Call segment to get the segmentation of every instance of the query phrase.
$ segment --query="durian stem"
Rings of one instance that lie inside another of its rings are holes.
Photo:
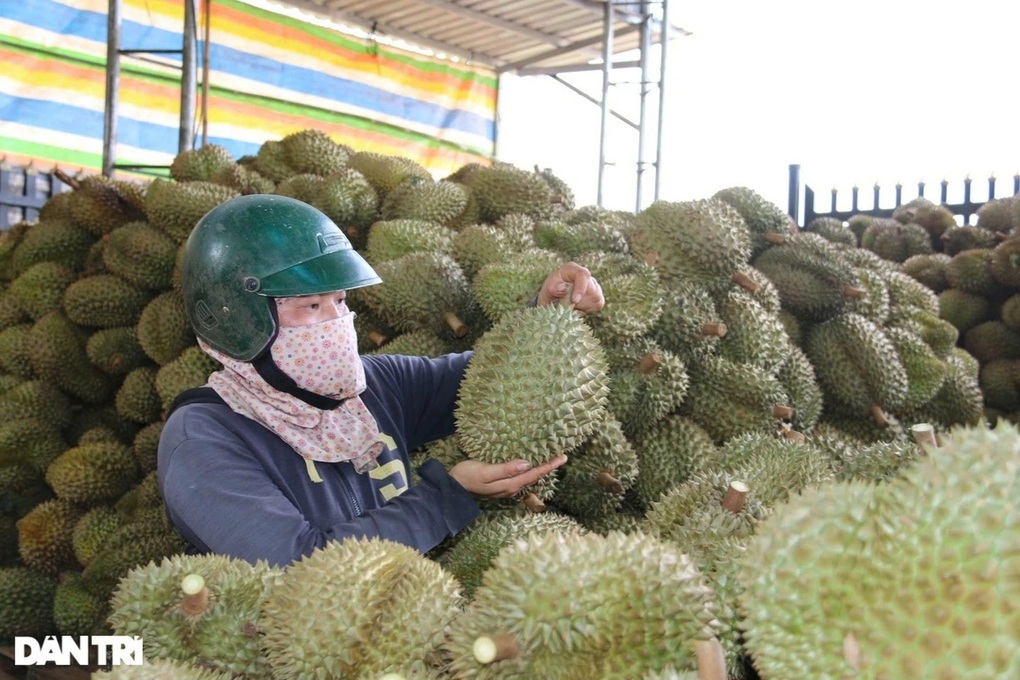
[[[78,180],[70,176],[58,168],[57,168],[52,171],[53,175],[73,189],[77,191],[80,187]]]
[[[715,638],[707,640],[699,640],[694,643],[697,666],[698,680],[727,680],[726,661],[724,651],[719,641]]]
[[[537,513],[545,511],[546,507],[543,501],[534,493],[529,493],[523,497],[521,501],[529,511]]]
[[[926,423],[919,423],[914,425],[910,428],[912,436],[917,444],[926,452],[931,448],[938,448],[939,446],[935,433],[934,427],[930,424]]]
[[[663,364],[663,357],[661,353],[662,352],[654,351],[643,357],[638,367],[638,371],[643,375],[649,375],[658,369]]]
[[[194,617],[202,614],[209,608],[209,593],[208,589],[205,585],[204,578],[197,574],[189,574],[182,579],[181,586],[181,590],[184,596],[181,603],[181,610],[185,615]]]
[[[453,311],[448,311],[443,314],[442,317],[444,321],[451,329],[455,337],[460,338],[465,336],[469,330],[467,326]]]
[[[875,422],[879,427],[886,428],[890,426],[890,421],[888,416],[881,407],[880,405],[874,403],[869,410],[869,412]]]
[[[385,343],[389,341],[389,338],[385,335],[377,331],[373,330],[368,332],[367,337],[378,347],[382,347]]]
[[[753,295],[757,292],[759,285],[745,273],[739,271],[732,274],[730,278],[735,283],[739,285],[748,291]]]
[[[520,650],[519,644],[513,635],[506,634],[498,635],[483,635],[478,637],[473,644],[472,652],[476,660],[480,663],[486,665],[502,660],[518,657]]]
[[[785,244],[787,240],[785,235],[775,232],[766,232],[763,236],[764,241],[773,245],[781,245]]]
[[[843,299],[854,300],[862,299],[867,296],[867,291],[865,288],[856,286],[845,286],[841,292]]]
[[[735,514],[739,513],[743,507],[746,496],[750,490],[747,484],[738,480],[734,480],[730,484],[721,503],[723,508]]]
[[[1006,232],[994,232],[994,239],[999,242],[1007,240],[1010,236],[1010,234]]]
[[[717,337],[721,338],[725,336],[728,330],[728,329],[725,323],[720,321],[715,321],[711,322],[706,322],[702,327],[702,336],[707,337]]]
[[[780,404],[773,407],[773,418],[786,420],[790,419],[794,414],[794,409],[789,406]]]
[[[844,638],[843,643],[843,653],[844,659],[853,670],[859,672],[861,668],[861,646],[852,633],[848,633]]]
[[[803,442],[806,441],[806,436],[802,433],[793,429],[790,425],[784,425],[782,434],[784,438],[799,442]]]
[[[650,266],[654,266],[660,258],[659,252],[651,251],[647,253],[644,259],[645,264]]]
[[[596,476],[595,480],[598,485],[604,489],[616,495],[621,495],[625,492],[622,483],[610,473],[606,471],[601,471]]]

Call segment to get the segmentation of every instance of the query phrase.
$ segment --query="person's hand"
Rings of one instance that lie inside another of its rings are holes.
[[[567,460],[567,455],[561,454],[541,465],[535,467],[523,460],[494,464],[473,460],[466,460],[456,464],[449,471],[450,476],[474,496],[482,498],[497,499],[512,497],[525,487],[536,482],[542,477],[563,465]]]
[[[540,306],[558,303],[572,286],[572,305],[574,309],[584,313],[592,313],[600,311],[605,306],[605,299],[600,285],[587,268],[573,262],[567,262],[545,279],[538,296],[537,305]]]

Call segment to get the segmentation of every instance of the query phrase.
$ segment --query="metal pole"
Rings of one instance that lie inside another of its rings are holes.
[[[651,28],[651,19],[648,6],[648,0],[641,0],[640,5],[642,20],[639,45],[640,53],[640,63],[639,120],[638,140],[636,202],[636,213],[643,209],[643,176],[645,169],[645,132],[647,120],[647,97],[649,89],[649,61],[648,56]]]
[[[793,219],[794,223],[799,224],[800,184],[800,164],[789,164],[789,171],[788,196],[788,215]]]
[[[666,106],[666,94],[667,54],[670,37],[669,9],[669,0],[662,0],[662,13],[660,27],[660,59],[659,82],[659,101],[656,140],[655,169],[654,200],[659,200],[661,184],[663,156],[662,152],[663,144],[663,135]]]
[[[102,174],[107,177],[113,176],[115,166],[119,93],[120,62],[119,62],[121,10],[121,0],[109,0],[108,7],[106,76],[105,91],[103,149]]]
[[[611,84],[610,77],[612,67],[614,30],[612,0],[606,0],[604,12],[602,84],[600,108],[601,107],[597,196],[597,207],[603,207],[606,160],[606,146],[610,109],[608,99]]]
[[[195,96],[197,79],[197,58],[196,54],[197,32],[197,17],[196,0],[184,0],[184,23],[182,57],[181,92],[179,143],[179,152],[190,150],[194,147]]]
[[[202,98],[201,105],[202,147],[208,143],[208,110],[210,62],[211,22],[212,0],[204,0],[204,34],[202,68]]]

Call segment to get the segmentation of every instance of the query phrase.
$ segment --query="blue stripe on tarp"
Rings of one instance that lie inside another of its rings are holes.
[[[495,121],[467,111],[448,108],[411,97],[395,94],[364,83],[281,62],[213,43],[210,47],[210,62],[217,71],[282,88],[296,93],[328,98],[382,114],[441,129],[451,129],[482,137],[491,143],[495,138]],[[107,39],[107,14],[76,9],[52,0],[34,0],[27,2],[4,0],[0,4],[0,16],[63,35],[71,35],[105,44]],[[121,49],[181,49],[180,34],[129,21],[123,21],[121,29]],[[343,99],[332,98],[329,93],[343,93]],[[165,55],[172,60],[175,55]]]
[[[23,121],[28,125],[58,132],[72,132],[77,135],[102,140],[104,128],[103,113],[59,102],[19,97],[0,92],[0,120]],[[178,154],[179,128],[161,125],[121,115],[118,122],[117,144],[173,155]],[[262,144],[229,138],[209,136],[207,143],[220,145],[228,149],[235,159],[245,155],[256,155]],[[48,143],[47,139],[40,139],[41,143]]]

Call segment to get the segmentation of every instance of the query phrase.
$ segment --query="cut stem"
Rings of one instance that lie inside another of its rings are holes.
[[[768,243],[774,245],[781,245],[785,244],[787,240],[785,235],[775,232],[767,232],[763,234],[763,240]]]
[[[625,491],[621,482],[610,473],[606,471],[601,471],[596,476],[595,480],[598,485],[604,489],[616,495],[622,495]]]
[[[202,614],[209,608],[209,592],[205,584],[204,578],[198,574],[189,574],[182,579],[181,586],[181,590],[184,596],[181,603],[181,610],[185,615],[194,617]]]
[[[540,512],[544,512],[546,508],[545,504],[535,493],[531,492],[522,498],[521,501],[529,511],[537,513]]]
[[[705,337],[723,337],[727,334],[728,329],[725,323],[720,321],[714,321],[710,322],[706,322],[702,327],[702,335]]]
[[[658,369],[663,363],[663,357],[661,353],[662,352],[654,351],[643,357],[638,366],[638,371],[643,375],[649,375]]]
[[[844,299],[853,300],[863,299],[867,295],[867,291],[865,288],[857,286],[845,286],[842,291],[842,296]]]
[[[368,332],[367,336],[377,347],[381,347],[389,341],[389,338],[381,332],[374,330]]]
[[[917,444],[926,452],[930,449],[939,447],[934,428],[930,423],[919,423],[914,425],[910,428],[912,436]]]
[[[756,293],[759,287],[759,284],[755,282],[752,278],[745,273],[737,271],[731,275],[731,280],[745,289],[749,291],[752,295]]]
[[[875,423],[880,427],[885,428],[889,427],[891,423],[889,418],[880,405],[874,403],[869,410],[869,412]]]
[[[465,336],[468,331],[467,325],[457,316],[455,312],[447,311],[442,316],[443,320],[451,329],[455,337],[460,338]]]
[[[733,480],[730,484],[723,499],[721,504],[723,508],[735,514],[740,512],[743,507],[746,496],[749,492],[749,486],[741,480]]]
[[[773,418],[787,420],[792,418],[794,414],[794,409],[788,405],[775,405],[773,409]]]
[[[511,634],[501,634],[497,635],[483,635],[478,637],[473,644],[472,651],[475,658],[479,663],[487,665],[498,661],[517,657],[520,653],[520,648],[516,639]]]

